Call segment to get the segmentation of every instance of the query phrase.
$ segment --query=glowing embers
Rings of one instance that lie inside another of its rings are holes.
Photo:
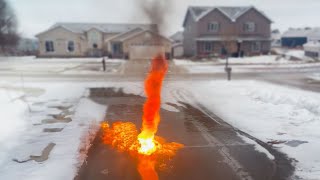
[[[179,149],[183,148],[183,145],[175,142],[167,143],[164,138],[156,136],[152,139],[147,139],[147,142],[139,142],[138,138],[138,131],[136,127],[133,123],[129,122],[117,122],[110,125],[104,122],[101,126],[103,131],[102,141],[106,144],[110,145],[114,148],[121,152],[126,152],[136,159],[137,159],[137,168],[143,180],[158,180],[158,175],[155,168],[159,167],[166,168],[166,162],[174,157],[176,153]],[[144,143],[146,143],[144,148],[143,146]],[[151,153],[150,148],[153,152]]]

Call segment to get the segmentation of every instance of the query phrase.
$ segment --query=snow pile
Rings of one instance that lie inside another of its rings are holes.
[[[302,50],[289,50],[285,53],[286,57],[290,57],[288,58],[293,57],[303,60],[305,58],[304,51]]]
[[[307,76],[310,78],[316,80],[320,80],[320,73],[315,73]]]
[[[0,166],[2,165],[4,160],[7,156],[10,151],[19,144],[19,136],[25,131],[27,124],[24,119],[28,116],[28,107],[26,103],[22,101],[21,97],[24,95],[22,92],[16,91],[9,91],[0,87],[0,105],[1,109],[0,114],[1,119],[0,134]]]
[[[203,65],[210,64],[214,64],[215,62],[211,60],[212,61],[203,61],[199,60],[197,61],[193,61],[185,59],[175,59],[173,60],[175,65],[197,65],[201,64]]]
[[[317,155],[320,150],[320,95],[316,93],[254,81],[239,81],[235,82],[215,81],[208,82],[198,82],[189,87],[195,98],[199,102],[231,124],[235,127],[265,142],[274,141],[283,141],[284,143],[276,145],[280,150],[297,160],[297,175],[307,179],[317,179],[320,175],[320,156]],[[187,86],[186,84],[181,86]]]
[[[12,93],[14,89],[20,89],[16,84],[5,84],[10,90],[9,95],[1,89],[0,94],[0,104],[3,109],[0,114],[3,119],[3,123],[0,134],[0,158],[0,179],[12,179],[41,180],[46,179],[50,180],[63,179],[73,179],[79,166],[85,159],[85,154],[96,131],[104,117],[106,111],[106,107],[89,100],[87,88],[96,85],[96,83],[70,83],[53,82],[49,83],[25,83],[25,88],[20,88],[25,93]],[[35,156],[42,156],[44,148],[53,143],[55,145],[49,154],[48,159],[38,162],[30,159],[30,155]],[[47,123],[45,122],[54,120],[53,116],[62,115],[64,119],[71,121],[63,122],[63,118],[60,122]],[[60,131],[54,132],[45,132],[44,129],[61,129]],[[30,112],[28,110],[28,106],[20,100],[23,99],[29,104]],[[19,161],[23,163],[15,162]]]

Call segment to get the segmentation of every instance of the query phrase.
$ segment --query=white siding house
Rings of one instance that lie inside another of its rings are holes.
[[[304,51],[306,56],[319,60],[320,60],[320,42],[318,41],[311,41],[307,43],[304,46]]]

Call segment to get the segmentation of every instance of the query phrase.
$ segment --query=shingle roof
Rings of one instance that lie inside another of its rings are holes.
[[[120,42],[124,40],[129,37],[133,36],[143,31],[145,31],[141,28],[137,28],[130,30],[126,32],[122,33],[112,37],[109,39],[108,40],[108,41],[112,40],[110,41],[120,41]]]
[[[256,9],[255,7],[251,6],[216,6],[212,7],[208,6],[190,6],[188,10],[196,21],[200,20],[202,18],[212,11],[216,9],[218,10],[228,17],[231,21],[235,22],[239,17],[251,9],[254,9],[261,13],[264,16],[269,20],[272,22],[270,18],[269,18],[262,12]]]
[[[56,24],[52,26],[49,30],[50,30],[57,27],[63,27],[73,32],[78,33],[83,33],[89,31],[89,30],[94,28],[106,33],[121,33],[132,30],[132,29],[141,28],[147,30],[155,30],[157,29],[157,25],[153,24],[125,24],[107,23],[56,23]]]

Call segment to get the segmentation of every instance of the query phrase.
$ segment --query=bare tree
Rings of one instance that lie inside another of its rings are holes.
[[[9,5],[6,0],[0,0],[0,52],[5,52],[10,50],[16,46],[19,40],[19,36],[17,33],[17,22],[16,17],[12,9]]]

